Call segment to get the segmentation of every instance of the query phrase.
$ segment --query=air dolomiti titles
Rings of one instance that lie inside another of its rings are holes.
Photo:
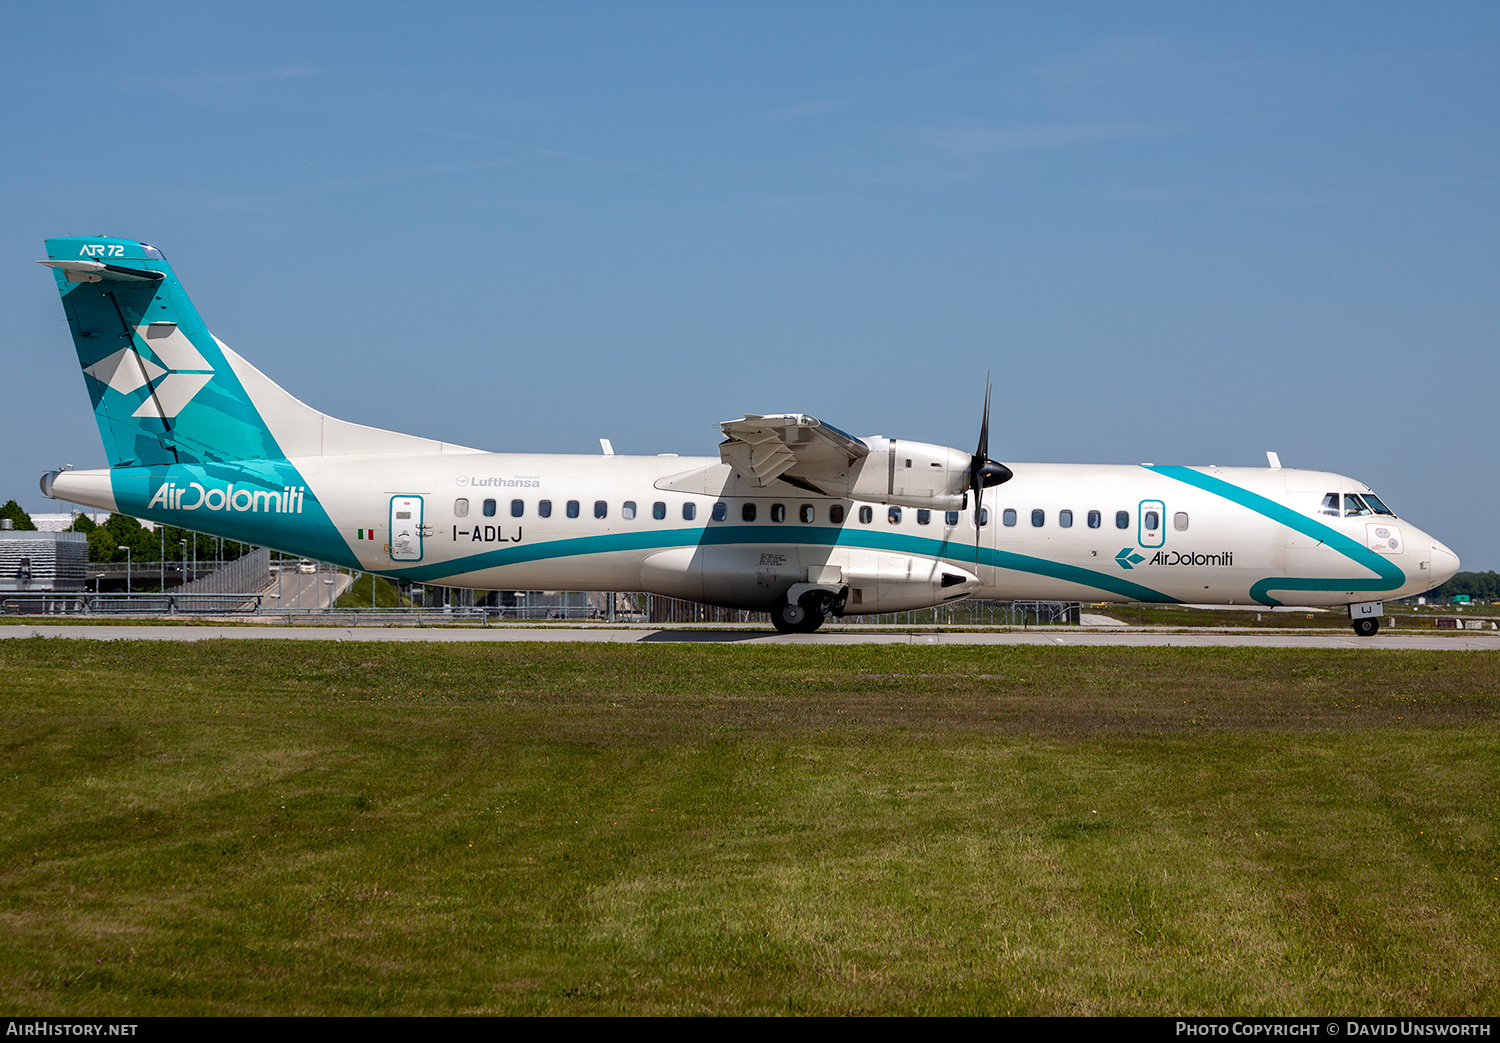
[[[232,482],[223,487],[207,486],[194,481],[180,487],[174,481],[161,484],[147,505],[148,508],[161,507],[174,510],[193,511],[202,508],[212,511],[231,511],[255,513],[302,513],[305,490],[305,486],[285,486],[279,491],[261,489],[237,488]],[[186,495],[196,492],[196,499],[185,500]]]

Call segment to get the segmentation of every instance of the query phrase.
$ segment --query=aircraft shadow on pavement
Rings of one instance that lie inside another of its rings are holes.
[[[762,640],[777,637],[776,631],[724,631],[665,630],[652,632],[641,638],[641,643],[654,642],[694,642],[723,643]]]

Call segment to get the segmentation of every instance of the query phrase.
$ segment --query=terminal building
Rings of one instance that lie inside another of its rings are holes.
[[[87,534],[74,532],[21,531],[13,529],[9,519],[0,519],[0,596],[10,593],[80,592],[86,589],[88,548]]]

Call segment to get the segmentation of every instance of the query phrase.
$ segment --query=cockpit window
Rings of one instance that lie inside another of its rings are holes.
[[[1379,498],[1372,493],[1363,494],[1364,501],[1378,514],[1395,517],[1395,512],[1391,511]]]
[[[1344,513],[1345,517],[1368,515],[1374,513],[1358,494],[1344,494]]]
[[[1320,510],[1320,513],[1336,516],[1340,516],[1340,497],[1338,493],[1334,492],[1329,492],[1324,496]]]

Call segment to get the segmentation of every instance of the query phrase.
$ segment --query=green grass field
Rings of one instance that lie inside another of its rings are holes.
[[[385,578],[374,579],[368,574],[361,574],[354,581],[346,592],[337,600],[335,607],[342,610],[375,609],[402,609],[410,607],[410,599],[402,597],[395,583]],[[372,586],[375,595],[372,599]]]
[[[235,641],[194,644],[18,639],[0,642],[0,919],[0,999],[11,1014],[428,1013],[983,1013],[1484,1014],[1500,1009],[1500,655],[1468,652],[529,644],[446,646]]]

